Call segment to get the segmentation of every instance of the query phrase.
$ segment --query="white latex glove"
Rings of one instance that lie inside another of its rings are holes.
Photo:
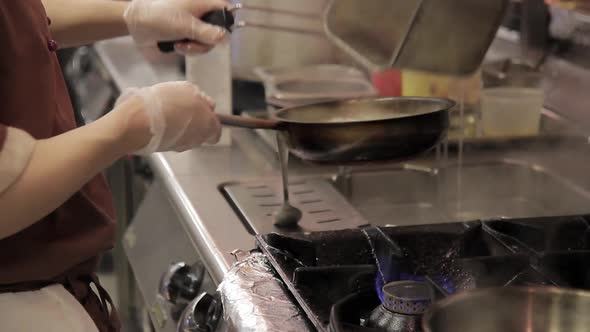
[[[205,143],[213,144],[219,141],[221,133],[221,125],[213,110],[215,105],[212,99],[206,95],[196,86],[187,82],[167,82],[140,89],[134,88],[126,90],[119,98],[116,103],[117,105],[135,96],[139,98],[143,104],[142,111],[148,116],[151,135],[149,143],[135,154],[145,155],[160,151],[176,151],[180,152],[197,147]]]
[[[131,35],[140,47],[155,46],[158,41],[169,41],[187,39],[195,42],[175,43],[175,50],[180,53],[185,54],[203,53],[208,51],[215,45],[224,39],[226,32],[223,28],[205,23],[198,19],[208,12],[225,8],[232,5],[224,0],[133,0],[124,13],[124,17]]]

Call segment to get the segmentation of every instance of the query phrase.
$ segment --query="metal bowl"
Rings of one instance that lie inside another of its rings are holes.
[[[425,332],[522,332],[583,332],[590,331],[590,292],[549,287],[504,287],[484,289],[460,293],[436,303],[424,314],[422,321]]]

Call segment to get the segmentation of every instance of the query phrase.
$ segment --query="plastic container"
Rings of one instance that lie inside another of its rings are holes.
[[[449,140],[455,140],[461,137],[465,138],[474,137],[477,133],[477,122],[478,118],[474,112],[479,109],[480,98],[482,87],[481,71],[479,70],[471,76],[465,77],[456,77],[431,73],[407,70],[402,71],[402,96],[424,96],[448,98],[457,102],[457,106],[454,107],[450,114],[450,129],[448,134]],[[464,104],[463,115],[460,111],[460,103]]]
[[[522,87],[539,88],[542,86],[543,78],[543,73],[532,65],[520,59],[506,59],[494,62],[484,65],[483,70],[483,78],[484,88],[505,87]]]
[[[472,75],[467,77],[456,77],[425,72],[407,70],[402,71],[402,96],[421,96],[442,97],[452,99],[460,103],[462,99],[466,105],[476,105],[479,101],[481,90],[481,71],[478,71]]]
[[[530,136],[538,134],[540,125],[540,121],[543,104],[543,93],[541,89],[534,88],[514,87],[504,87],[502,88],[496,88],[484,89],[481,98],[481,127],[483,136]]]

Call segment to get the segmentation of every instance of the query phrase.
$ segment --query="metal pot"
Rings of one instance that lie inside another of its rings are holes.
[[[549,287],[532,287],[528,288],[505,287],[463,292],[436,303],[423,315],[423,327],[425,332],[570,332],[590,331],[590,292]]]

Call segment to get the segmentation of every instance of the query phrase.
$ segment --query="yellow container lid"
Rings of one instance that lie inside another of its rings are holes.
[[[464,102],[470,104],[476,104],[479,100],[480,94],[482,87],[481,76],[481,72],[477,71],[474,75],[464,78],[432,74],[432,73],[404,70],[402,73],[402,96],[420,96],[441,97],[453,99],[458,101],[464,97]]]

